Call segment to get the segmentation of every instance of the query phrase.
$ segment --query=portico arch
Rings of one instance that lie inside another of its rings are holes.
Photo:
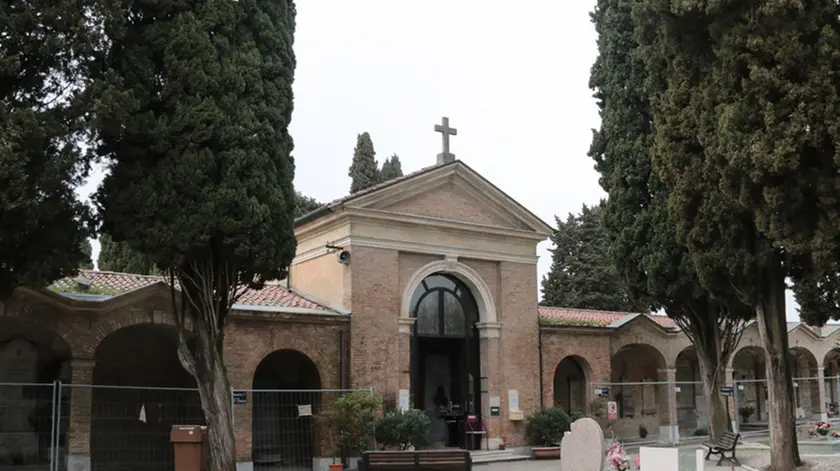
[[[400,318],[409,318],[413,307],[411,303],[412,295],[425,278],[431,275],[440,273],[455,276],[468,287],[475,299],[478,311],[480,323],[497,323],[497,318],[495,302],[491,291],[480,275],[467,265],[458,261],[456,257],[447,257],[446,259],[432,262],[422,267],[413,274],[404,288],[401,303]]]

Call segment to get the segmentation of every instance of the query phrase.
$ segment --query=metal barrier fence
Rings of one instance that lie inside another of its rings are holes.
[[[170,440],[170,433],[173,425],[205,425],[205,421],[197,389],[84,385],[65,384],[58,381],[50,384],[0,383],[0,471],[63,471],[69,469],[89,469],[95,471],[170,471],[174,470],[174,448]],[[316,417],[340,397],[353,390],[233,390],[231,396],[235,434],[251,438],[238,441],[238,446],[251,446],[250,453],[256,470],[289,471],[322,469],[335,460],[327,445],[327,431],[317,426]]]
[[[329,463],[340,462],[342,456],[332,456],[337,454],[329,442],[329,432],[317,422],[317,418],[342,396],[351,392],[373,393],[371,389],[357,390],[234,390],[234,419],[236,423],[240,408],[250,399],[251,405],[252,449],[252,458],[255,470],[276,471],[274,470],[305,471],[316,469],[326,469]],[[374,436],[375,430],[370,428],[370,437]]]
[[[709,434],[709,417],[702,383],[689,381],[646,381],[590,383],[591,397],[589,415],[600,409],[599,422],[603,425],[606,439],[615,438],[629,445],[675,445],[688,442],[705,440]],[[747,438],[762,437],[769,434],[768,414],[769,402],[766,379],[740,378],[724,385],[717,393],[722,396],[727,409],[730,430],[734,430]],[[840,376],[827,377],[794,377],[794,408],[799,439],[807,438],[809,429],[822,420],[840,423]]]

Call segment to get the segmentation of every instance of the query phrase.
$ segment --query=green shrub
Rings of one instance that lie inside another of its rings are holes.
[[[565,432],[570,430],[571,417],[561,408],[556,407],[552,408],[545,408],[538,410],[526,417],[525,430],[526,439],[531,446],[555,446],[559,444]]]
[[[358,456],[364,451],[373,449],[374,439],[374,428],[377,410],[380,406],[380,399],[368,392],[356,391],[342,396],[330,407],[325,410],[318,418],[320,424],[325,427],[333,456],[338,455],[342,451],[349,456]]]
[[[693,434],[695,436],[708,436],[709,434],[709,432],[707,428],[699,428],[695,430]]]
[[[607,406],[606,401],[602,398],[595,398],[590,402],[589,409],[590,415],[595,418],[599,418],[603,416],[606,411]]]
[[[573,411],[570,415],[570,419],[572,423],[580,419],[585,417],[585,416],[584,412],[580,411]]]
[[[406,450],[411,446],[418,448],[427,444],[431,423],[429,418],[422,410],[412,409],[404,411],[397,409],[386,413],[383,417],[376,422],[376,439],[378,444],[388,448],[397,447],[402,450]]]

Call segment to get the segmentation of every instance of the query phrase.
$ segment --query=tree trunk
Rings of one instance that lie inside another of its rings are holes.
[[[701,349],[697,349],[697,353],[700,372],[704,393],[704,397],[709,415],[709,430],[712,440],[717,440],[723,432],[727,431],[729,427],[729,419],[727,413],[727,406],[723,398],[719,393],[719,387],[725,382],[724,372],[726,366],[718,365],[716,359],[710,358]]]
[[[235,471],[236,467],[235,442],[233,428],[231,404],[232,399],[230,384],[222,363],[214,363],[222,366],[214,368],[206,382],[198,384],[204,413],[207,420],[209,435],[210,454],[209,471]]]
[[[785,306],[785,285],[781,262],[776,261],[767,271],[762,296],[756,308],[757,319],[760,336],[765,352],[767,385],[769,404],[768,410],[771,452],[771,471],[791,471],[801,464],[795,429],[794,391],[788,355],[789,350]]]
[[[202,408],[208,427],[209,456],[208,471],[236,471],[235,442],[232,415],[232,393],[222,355],[216,346],[221,347],[221,342],[208,341],[208,335],[199,328],[197,334],[195,356],[189,354],[183,338],[179,347],[179,357],[183,366],[191,373],[196,380]]]

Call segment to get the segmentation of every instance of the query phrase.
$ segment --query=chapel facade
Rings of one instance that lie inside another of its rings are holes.
[[[293,448],[298,462],[285,465],[322,469],[331,458],[311,416],[343,390],[365,389],[383,398],[386,406],[425,409],[433,419],[434,445],[471,447],[446,425],[474,415],[488,433],[479,448],[524,445],[524,418],[537,408],[557,405],[570,412],[589,412],[600,402],[614,402],[618,408],[609,424],[621,438],[638,437],[642,427],[653,437],[671,440],[704,428],[706,421],[696,357],[687,337],[665,316],[538,307],[537,244],[549,238],[552,228],[461,161],[445,159],[438,164],[330,203],[296,221],[298,248],[288,279],[245,294],[233,310],[225,341],[225,361],[231,382],[237,459],[241,470],[257,469]],[[169,431],[172,425],[202,422],[202,412],[190,377],[178,363],[169,289],[160,277],[83,270],[78,278],[62,280],[46,290],[19,289],[0,304],[0,405],[24,412],[0,414],[0,465],[21,466],[58,457],[62,468],[83,471],[94,469],[173,469]],[[797,412],[803,419],[829,416],[840,397],[838,329],[790,324],[789,335],[797,378]],[[740,405],[753,407],[752,425],[766,421],[766,389],[762,385],[764,369],[756,325],[749,325],[727,370]],[[737,423],[737,407],[733,401],[730,413]]]

